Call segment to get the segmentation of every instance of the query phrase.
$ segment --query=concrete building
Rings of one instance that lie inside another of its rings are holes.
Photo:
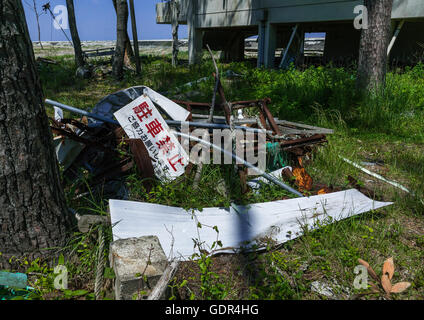
[[[361,31],[354,28],[354,20],[360,13],[354,13],[356,6],[363,5],[363,0],[179,0],[181,8],[179,23],[188,25],[189,35],[189,60],[191,64],[199,62],[199,54],[207,43],[213,50],[223,50],[226,60],[240,60],[244,58],[244,49],[245,39],[251,36],[258,35],[258,66],[273,67],[281,63],[288,63],[292,59],[302,57],[302,53],[305,33],[314,32],[325,32],[326,36],[324,57],[326,61],[351,58],[356,59],[358,55],[360,37]],[[394,0],[392,15],[393,36],[397,34],[396,30],[400,29],[390,54],[391,60],[407,63],[418,59],[418,55],[422,55],[424,46],[424,0]],[[166,24],[171,24],[171,10],[168,2],[157,3],[157,23]],[[283,57],[275,57],[275,48],[289,48]]]

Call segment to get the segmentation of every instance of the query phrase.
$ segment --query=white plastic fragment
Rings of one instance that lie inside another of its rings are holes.
[[[311,283],[311,292],[315,292],[332,300],[336,300],[340,299],[340,296],[342,293],[350,295],[351,294],[351,290],[349,288],[340,286],[336,280],[334,280],[330,282],[328,281],[315,281]]]
[[[64,117],[63,110],[60,108],[56,106],[54,106],[54,119],[59,122],[61,122],[61,121]]]
[[[261,183],[268,184],[269,184],[269,181],[266,179],[262,177],[258,177],[256,178],[251,180],[247,182],[247,185],[251,187],[253,190],[257,191],[260,189],[261,185]],[[286,169],[290,169],[290,171],[293,171],[292,167],[288,166],[287,167],[281,168],[277,170],[270,173],[271,176],[273,176],[278,179],[282,180],[282,171]]]
[[[327,284],[319,281],[314,281],[311,285],[311,291],[327,297],[329,298],[333,298],[335,295],[332,288]]]

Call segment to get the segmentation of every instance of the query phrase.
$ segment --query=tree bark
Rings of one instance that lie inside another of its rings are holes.
[[[0,269],[10,267],[8,261],[11,256],[20,257],[49,257],[54,253],[42,249],[63,246],[68,238],[73,221],[67,209],[52,141],[52,136],[43,104],[43,96],[41,84],[36,70],[35,59],[21,0],[2,0],[0,4],[0,195],[0,263]]]
[[[70,30],[74,48],[75,56],[75,61],[77,66],[80,67],[84,66],[85,64],[80,38],[78,32],[75,15],[74,4],[73,0],[66,0],[66,2],[68,13],[68,18]]]
[[[134,50],[136,67],[136,73],[139,75],[141,72],[141,67],[139,51],[138,36],[137,30],[137,26],[135,14],[134,0],[129,0],[130,2],[131,21],[132,25],[132,29],[134,46]]]
[[[114,77],[118,80],[122,79],[123,75],[124,58],[125,54],[127,21],[126,17],[128,17],[128,6],[126,0],[116,0],[117,16],[117,40],[113,62],[112,72]]]
[[[384,88],[386,75],[387,63],[387,51],[390,40],[391,22],[391,17],[393,0],[365,0],[364,3],[368,11],[368,29],[363,29],[361,35],[358,67],[357,88],[361,91],[367,90],[368,92],[377,91]]]
[[[39,20],[39,14],[37,8],[36,2],[37,1],[33,0],[33,11],[34,9],[37,24],[38,38],[41,49],[44,49],[41,40],[41,32]]]
[[[127,25],[125,25],[125,46],[124,61],[125,65],[130,66],[132,60],[133,61],[134,59],[134,54],[128,34],[127,29]],[[128,11],[128,5],[126,1],[126,3],[127,9],[124,18],[127,23],[128,23],[129,14]],[[118,16],[117,5],[117,0],[112,0],[117,16]]]

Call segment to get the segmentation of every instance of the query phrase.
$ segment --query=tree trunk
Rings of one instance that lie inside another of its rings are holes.
[[[176,0],[172,0],[171,4],[172,10],[172,34],[173,38],[172,53],[172,63],[173,67],[176,67],[178,63],[179,44],[178,33],[179,25],[178,18],[180,11],[179,4]]]
[[[75,61],[77,66],[80,67],[84,66],[85,63],[81,46],[81,44],[77,28],[76,20],[75,15],[74,4],[73,0],[66,0],[66,2],[68,13],[68,18],[70,30],[74,48],[75,56]]]
[[[139,75],[141,72],[141,68],[139,50],[138,35],[137,30],[137,26],[135,14],[134,0],[129,0],[130,2],[131,19],[133,36],[134,48],[135,57],[136,69],[136,73]]]
[[[362,91],[365,90],[370,92],[377,91],[384,88],[387,64],[387,51],[390,39],[391,23],[391,17],[393,0],[365,0],[364,3],[368,11],[368,29],[363,29],[361,35],[358,67],[357,88]]]
[[[33,11],[34,9],[37,24],[38,38],[39,43],[41,48],[42,49],[44,50],[41,40],[41,32],[39,20],[39,14],[37,8],[36,2],[37,1],[33,0]]]
[[[53,253],[42,249],[63,246],[68,237],[72,221],[67,209],[52,141],[52,136],[43,104],[43,96],[42,89],[36,69],[33,49],[25,19],[24,11],[20,0],[2,0],[0,6],[0,174],[0,252],[0,269],[10,267],[8,260],[11,256],[22,257],[49,257]]]
[[[123,70],[124,60],[126,41],[126,35],[127,21],[126,17],[128,17],[128,6],[126,0],[116,0],[117,16],[117,40],[114,59],[113,60],[113,66],[112,71],[115,78],[119,80],[123,78]]]
[[[133,52],[129,36],[128,35],[127,28],[127,24],[125,26],[125,45],[124,62],[126,66],[130,66],[132,60],[133,61],[134,59],[134,52]],[[126,3],[127,9],[124,18],[126,22],[127,23],[128,23],[129,14],[128,11],[128,5],[126,1]],[[117,0],[112,0],[115,10],[115,11],[118,16],[117,7]]]

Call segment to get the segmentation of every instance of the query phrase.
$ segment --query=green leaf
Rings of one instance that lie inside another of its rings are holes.
[[[74,291],[70,294],[74,297],[87,295],[89,292],[86,290],[77,290],[75,291]]]
[[[94,293],[90,293],[86,295],[86,299],[89,300],[95,300],[95,294]]]
[[[64,265],[65,263],[64,257],[62,253],[59,257],[58,264],[59,265]]]
[[[71,297],[72,295],[72,290],[67,289],[66,288],[63,292],[66,297]]]
[[[109,279],[115,279],[115,274],[113,269],[109,267],[106,267],[104,273],[104,278]]]

